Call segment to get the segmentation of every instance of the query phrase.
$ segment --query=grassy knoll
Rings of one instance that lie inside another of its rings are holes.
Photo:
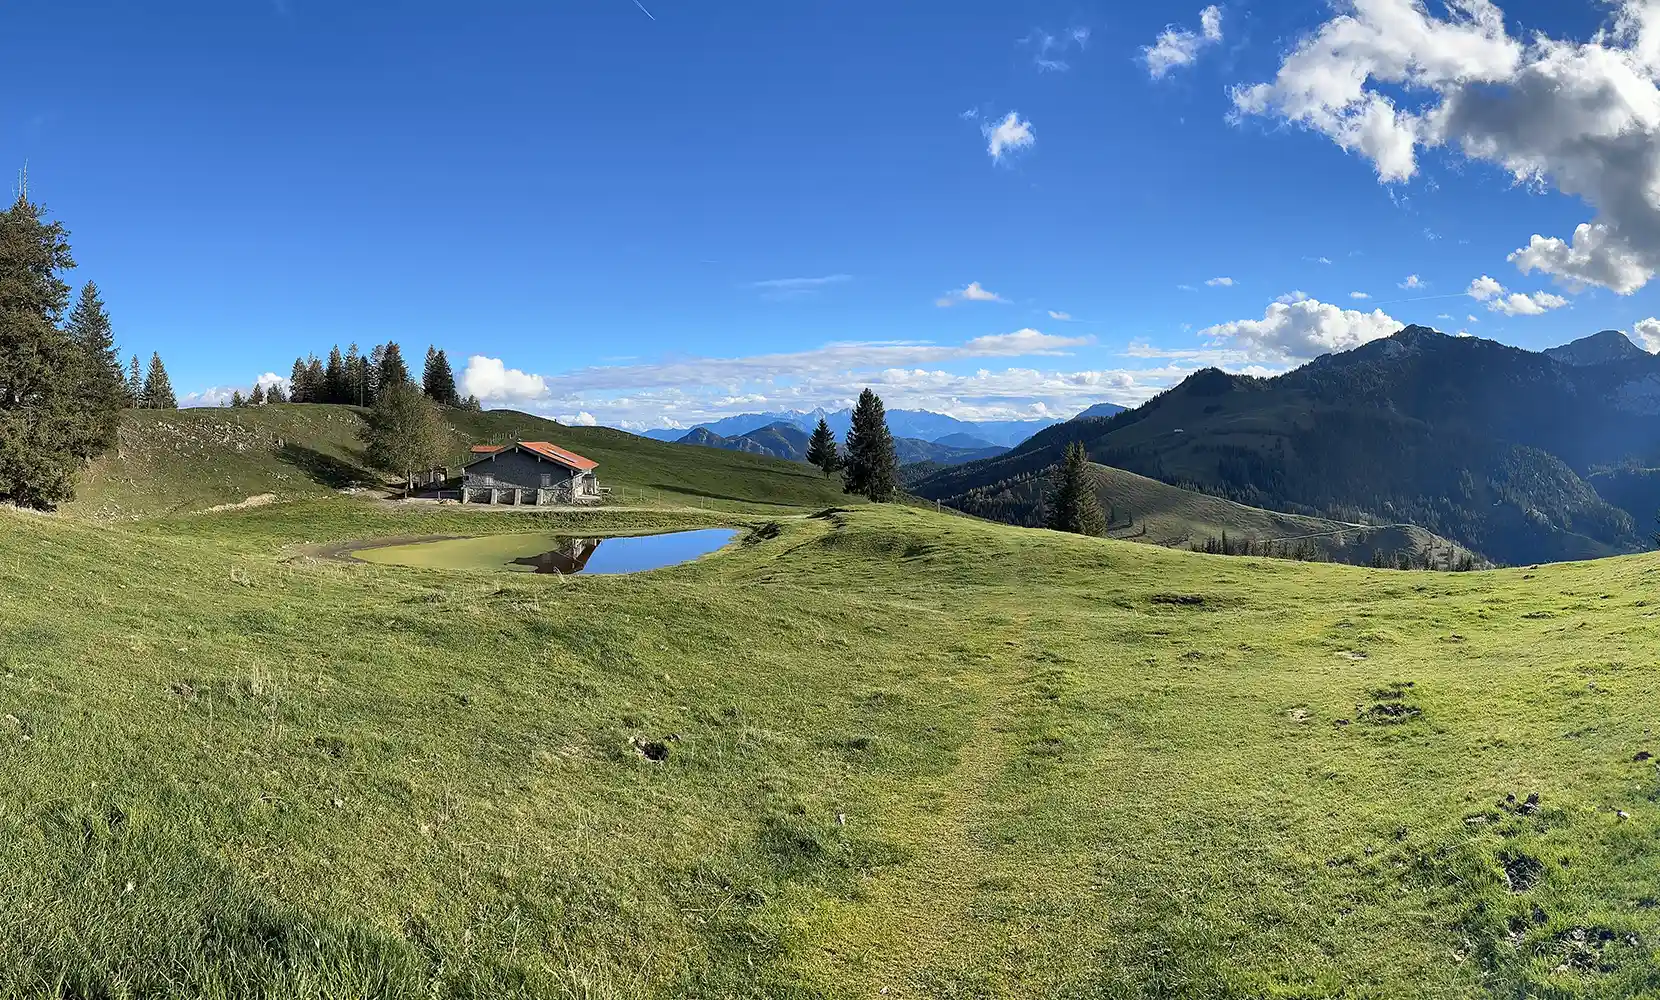
[[[68,509],[84,516],[113,518],[193,511],[271,493],[283,499],[325,495],[351,485],[380,482],[378,474],[364,468],[359,437],[365,410],[337,405],[288,404],[254,408],[124,412],[118,447],[78,478],[77,499]],[[643,493],[654,503],[756,510],[845,502],[837,482],[802,464],[762,456],[665,444],[607,428],[568,427],[536,416],[502,410],[477,413],[449,409],[444,415],[452,446],[451,464],[461,463],[471,443],[547,439],[598,461],[601,483],[618,490],[621,501],[638,500]]]
[[[0,511],[0,996],[148,996],[963,997],[1619,997],[1660,994],[1660,829],[1653,721],[1660,704],[1655,556],[1454,576],[1208,556],[1013,528],[897,506],[794,519],[689,566],[632,577],[484,576],[307,559],[299,543],[386,534],[529,529],[512,515],[393,511],[337,500],[110,525]],[[616,512],[540,522],[583,532],[638,516]]]

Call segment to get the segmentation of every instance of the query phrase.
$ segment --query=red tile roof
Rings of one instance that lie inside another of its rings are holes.
[[[520,447],[549,459],[582,471],[590,471],[598,467],[598,463],[547,442],[518,442]]]
[[[590,471],[597,468],[598,463],[547,442],[534,442],[520,441],[515,446],[544,458],[583,472]],[[471,453],[481,456],[495,455],[515,445],[497,445],[479,444],[471,446]]]

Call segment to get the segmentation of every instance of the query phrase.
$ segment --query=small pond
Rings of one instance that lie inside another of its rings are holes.
[[[632,573],[686,563],[719,549],[735,538],[736,530],[723,528],[694,530],[666,534],[596,538],[582,538],[544,533],[495,535],[435,540],[355,549],[350,555],[367,562],[428,568],[490,570],[569,575],[608,575]]]

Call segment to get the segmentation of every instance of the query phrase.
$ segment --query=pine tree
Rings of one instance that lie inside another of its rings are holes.
[[[385,345],[375,345],[367,357],[365,365],[365,405],[373,406],[378,396],[380,385],[380,372],[384,361],[385,351]]]
[[[290,376],[290,401],[297,403],[304,403],[311,402],[306,393],[307,367],[303,359],[296,358]]]
[[[257,382],[251,392],[248,398],[249,405],[258,406],[264,405],[267,401],[267,394],[263,385]]]
[[[89,281],[83,288],[65,328],[80,353],[79,391],[89,443],[100,453],[116,443],[119,424],[119,412],[125,404],[126,388],[122,367],[115,349],[110,321],[95,284]]]
[[[453,373],[444,351],[429,346],[423,376],[423,392],[432,400],[442,406],[457,406],[460,402]]]
[[[406,384],[410,381],[410,374],[401,354],[399,346],[394,342],[389,342],[383,346],[377,374],[377,392],[383,393],[389,391],[394,387]]]
[[[1082,442],[1074,442],[1067,447],[1064,460],[1058,468],[1054,487],[1048,501],[1048,527],[1055,530],[1097,536],[1105,533],[1107,524],[1089,474],[1087,452]]]
[[[229,405],[233,408],[244,408],[248,405],[240,390],[234,390]]]
[[[436,409],[413,385],[405,382],[383,392],[369,415],[363,436],[368,460],[374,467],[402,475],[429,468],[442,458],[445,445],[444,428]]]
[[[895,445],[886,423],[883,402],[867,387],[862,392],[852,415],[852,424],[847,437],[847,453],[843,468],[844,492],[863,495],[875,502],[888,502],[894,497],[897,479]]]
[[[344,360],[337,344],[330,351],[325,369],[323,394],[326,402],[335,404],[349,402],[349,397]]]
[[[142,399],[143,381],[142,370],[138,356],[134,354],[131,358],[125,386],[126,406],[131,407],[142,407]]]
[[[68,304],[69,287],[58,274],[74,265],[63,224],[44,222],[42,210],[21,193],[10,209],[0,214],[0,500],[32,507],[50,507],[73,496],[73,473],[94,450],[96,434],[88,433],[76,397],[82,360],[74,342],[58,325]]]
[[[365,405],[365,383],[363,375],[363,359],[360,354],[358,346],[355,342],[349,345],[344,362],[345,374],[346,396],[345,402],[354,405]]]
[[[275,404],[286,403],[290,401],[288,395],[284,391],[280,383],[278,384],[273,384],[267,392],[266,397],[267,404]]]
[[[145,408],[154,409],[177,409],[177,402],[169,378],[158,353],[153,353],[142,393]]]
[[[462,409],[472,412],[482,412],[483,407],[480,400],[474,395],[470,395],[463,400],[460,405]]]
[[[821,418],[810,439],[806,458],[809,463],[820,468],[823,472],[826,478],[841,468],[842,462],[836,438],[825,419]]]
[[[325,369],[322,363],[315,355],[309,357],[305,375],[307,402],[318,403],[328,403],[327,384]]]

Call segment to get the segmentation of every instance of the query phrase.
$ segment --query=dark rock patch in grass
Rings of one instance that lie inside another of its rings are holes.
[[[631,743],[642,758],[655,762],[661,762],[667,759],[670,753],[670,743],[678,741],[679,737],[673,733],[660,740],[647,740],[637,737],[631,738]]]
[[[1646,751],[1640,751],[1632,757],[1633,763],[1639,763],[1646,762],[1653,759],[1653,753]]]
[[[1544,873],[1544,864],[1538,859],[1522,852],[1510,852],[1499,856],[1509,891],[1513,893],[1521,893],[1529,890],[1540,881]]]
[[[1362,721],[1377,725],[1385,725],[1405,723],[1421,716],[1423,712],[1420,707],[1399,701],[1389,701],[1372,704],[1359,713]]]
[[[1182,594],[1153,594],[1149,600],[1156,604],[1179,606],[1200,606],[1205,604],[1205,599],[1202,595]]]

